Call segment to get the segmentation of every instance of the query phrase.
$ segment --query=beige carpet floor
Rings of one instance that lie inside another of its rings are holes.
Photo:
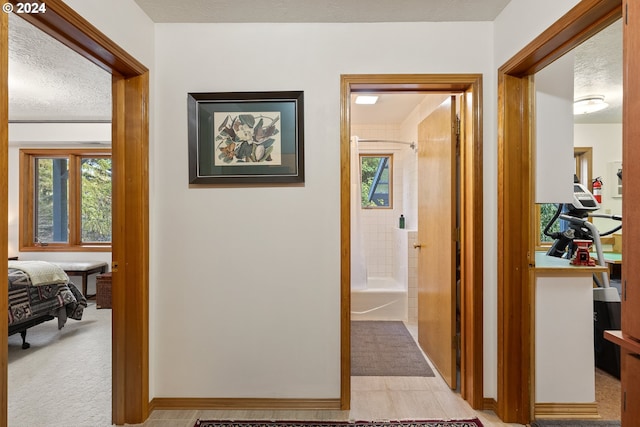
[[[49,321],[30,329],[26,335],[31,348],[22,350],[20,334],[9,337],[8,358],[8,413],[9,427],[105,427],[111,425],[111,309],[96,310],[95,301],[90,301],[81,321],[71,320],[59,331],[56,321]]]
[[[595,374],[596,390],[596,400],[599,414],[603,420],[620,420],[621,414],[621,389],[620,380],[600,369],[596,368]]]

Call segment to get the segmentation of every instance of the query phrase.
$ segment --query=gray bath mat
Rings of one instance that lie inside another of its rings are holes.
[[[351,376],[409,376],[434,377],[434,373],[410,333],[401,321],[351,321]]]

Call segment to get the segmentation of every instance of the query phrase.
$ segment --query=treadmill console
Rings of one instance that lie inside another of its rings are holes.
[[[574,187],[573,204],[574,209],[584,211],[594,211],[599,209],[599,205],[592,193],[583,185],[578,183],[574,183]]]

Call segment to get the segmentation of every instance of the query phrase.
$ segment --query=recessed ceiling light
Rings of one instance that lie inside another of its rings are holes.
[[[358,95],[356,98],[355,103],[358,104],[365,104],[369,105],[374,104],[378,101],[378,96],[362,95]]]
[[[584,97],[580,98],[574,101],[574,115],[587,114],[602,110],[608,107],[608,103],[604,102],[604,96],[600,95],[591,95]]]

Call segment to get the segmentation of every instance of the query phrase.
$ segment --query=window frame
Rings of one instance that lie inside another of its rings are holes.
[[[592,176],[593,162],[592,147],[582,147],[575,146],[573,150],[574,154],[575,170],[576,175],[579,177],[579,181],[589,189],[589,191],[593,191],[592,186]],[[536,250],[543,251],[547,251],[552,246],[553,242],[546,242],[542,241],[542,237],[539,231],[541,228],[541,204],[534,204],[534,214],[536,226]]]
[[[19,237],[19,251],[27,252],[110,252],[112,248],[112,242],[95,242],[83,243],[81,228],[81,167],[83,158],[112,158],[112,150],[108,148],[51,149],[41,148],[33,149],[23,147],[20,151],[19,206],[20,228]],[[35,218],[35,158],[68,158],[69,169],[68,186],[68,201],[69,205],[68,214],[69,229],[68,242],[48,242],[44,245],[35,241],[35,232],[34,228]]]
[[[359,175],[358,177],[361,189],[362,183],[362,158],[365,157],[380,157],[378,158],[386,157],[388,158],[389,180],[388,187],[389,185],[389,195],[388,193],[389,202],[388,206],[363,206],[361,198],[360,196],[360,203],[359,205],[360,209],[375,209],[373,210],[382,209],[393,209],[394,203],[393,195],[394,179],[394,164],[393,153],[383,153],[367,152],[365,153],[359,153],[358,173]]]

